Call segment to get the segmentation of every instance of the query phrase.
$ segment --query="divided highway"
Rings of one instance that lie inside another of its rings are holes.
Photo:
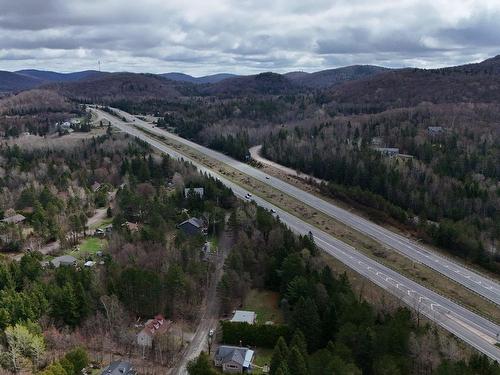
[[[492,279],[483,276],[474,271],[463,266],[456,262],[418,244],[416,242],[352,213],[284,181],[267,174],[262,171],[247,164],[236,160],[228,156],[185,139],[161,129],[155,127],[123,111],[115,110],[130,121],[134,120],[134,125],[144,128],[151,132],[162,135],[184,144],[202,153],[260,181],[269,185],[323,213],[388,247],[393,249],[414,261],[425,265],[444,275],[483,297],[500,306],[500,284]]]
[[[295,232],[301,234],[312,233],[318,246],[360,274],[402,300],[410,306],[433,321],[491,358],[500,362],[500,349],[495,344],[500,333],[500,326],[466,309],[446,298],[434,292],[382,265],[361,253],[351,246],[339,240],[259,197],[252,198],[259,205],[268,209],[274,209],[281,220]],[[161,142],[137,129],[132,125],[139,125],[137,119],[133,123],[126,123],[107,113],[99,110],[93,110],[98,116],[111,122],[114,126],[127,133],[138,138],[174,158],[189,161],[202,172],[218,179],[232,190],[238,196],[243,199],[248,192],[247,190],[199,163],[172,149]],[[145,122],[140,125],[151,131],[151,126]],[[122,112],[120,113],[132,121],[132,116]]]

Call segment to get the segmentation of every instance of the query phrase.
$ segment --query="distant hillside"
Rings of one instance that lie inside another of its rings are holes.
[[[343,84],[330,90],[329,94],[332,101],[346,108],[352,108],[357,111],[375,111],[397,107],[412,106],[426,101],[436,103],[488,102],[500,102],[500,56],[478,63],[446,68],[423,70],[425,69],[403,69],[381,73],[371,77]]]
[[[189,93],[190,86],[169,80],[157,75],[149,74],[121,73],[110,73],[105,75],[95,76],[81,81],[60,83],[48,85],[47,88],[53,89],[66,96],[72,99],[84,102],[109,103],[124,100],[133,101],[137,101],[153,99],[172,99]]]
[[[389,69],[377,66],[365,65],[354,65],[340,68],[324,70],[312,73],[300,72],[291,72],[284,75],[296,84],[299,85],[311,88],[325,88],[335,86],[344,83],[344,82],[356,80],[368,77],[388,71]]]
[[[244,76],[240,76],[229,78],[214,84],[209,85],[202,89],[202,92],[209,95],[230,96],[259,95],[278,95],[296,92],[298,91],[298,87],[291,80],[284,76],[276,73],[267,72],[256,75]]]
[[[174,72],[161,74],[159,75],[163,77],[175,81],[186,82],[198,84],[206,84],[215,83],[219,82],[228,78],[237,77],[236,75],[227,73],[222,73],[211,75],[198,77],[194,77],[190,75],[182,73]]]
[[[89,70],[76,72],[66,73],[60,73],[52,71],[48,71],[29,69],[17,71],[14,73],[18,74],[36,79],[46,82],[61,82],[76,81],[88,78],[94,76],[109,74],[93,70]]]
[[[64,97],[53,91],[40,89],[32,89],[0,99],[0,114],[15,115],[21,115],[33,113],[48,112],[55,112],[70,111],[72,107]]]
[[[19,91],[29,89],[38,86],[44,82],[39,79],[15,73],[4,71],[0,71],[0,92],[8,92]]]

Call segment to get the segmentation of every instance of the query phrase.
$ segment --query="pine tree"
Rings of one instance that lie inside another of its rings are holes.
[[[286,343],[283,337],[280,337],[277,342],[275,346],[271,360],[270,367],[270,375],[277,375],[278,371],[282,364],[286,364],[286,362],[288,355],[288,348]]]
[[[307,343],[304,335],[300,330],[296,330],[292,339],[290,343],[290,347],[296,347],[300,352],[304,358],[307,358],[308,353],[307,348]]]
[[[288,357],[288,367],[291,374],[296,375],[307,375],[308,373],[306,365],[305,360],[300,351],[297,347],[293,346]]]
[[[302,331],[306,338],[309,351],[317,350],[321,336],[321,324],[316,305],[310,297],[305,300],[302,296],[295,306],[292,315],[292,327]]]

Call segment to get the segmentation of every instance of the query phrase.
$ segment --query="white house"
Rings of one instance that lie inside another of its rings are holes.
[[[240,323],[244,322],[250,324],[254,324],[256,320],[256,313],[252,311],[236,310],[233,315],[232,319],[229,321],[234,322],[240,322]]]

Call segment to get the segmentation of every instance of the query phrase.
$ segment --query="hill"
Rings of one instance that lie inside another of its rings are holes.
[[[19,74],[11,72],[5,71],[0,71],[0,92],[8,92],[19,91],[33,88],[42,84],[43,82],[42,80],[32,77],[26,76]]]
[[[324,70],[312,73],[300,72],[291,72],[284,75],[296,84],[310,88],[324,88],[339,85],[347,81],[351,81],[373,76],[389,70],[388,68],[368,65],[356,65],[339,68]]]
[[[66,73],[61,73],[52,71],[48,71],[31,69],[27,69],[25,70],[21,70],[14,72],[17,74],[36,79],[46,82],[61,82],[76,81],[88,78],[94,76],[108,74],[108,73],[101,72],[93,70],[89,70],[76,72]]]
[[[172,99],[189,93],[190,87],[187,83],[181,83],[172,81],[157,75],[149,74],[121,73],[109,73],[105,75],[93,76],[83,80],[72,82],[58,83],[45,86],[56,91],[71,99],[83,102],[108,103],[125,100],[134,102],[138,101],[154,99]]]
[[[205,94],[209,95],[228,96],[262,95],[280,95],[298,92],[298,86],[294,84],[291,80],[284,76],[276,73],[268,72],[255,75],[243,76],[239,76],[222,80],[222,81],[207,86],[201,90]]]
[[[479,63],[439,69],[408,69],[395,70],[382,73],[335,87],[329,91],[330,98],[333,102],[356,111],[377,111],[389,108],[413,106],[422,102],[445,103],[481,102],[488,103],[500,101],[500,56]]]
[[[187,82],[197,84],[207,84],[216,83],[226,79],[236,77],[236,75],[227,73],[222,73],[204,76],[198,77],[194,77],[190,75],[182,73],[176,72],[175,72],[161,74],[159,75],[163,77],[174,81]]]

